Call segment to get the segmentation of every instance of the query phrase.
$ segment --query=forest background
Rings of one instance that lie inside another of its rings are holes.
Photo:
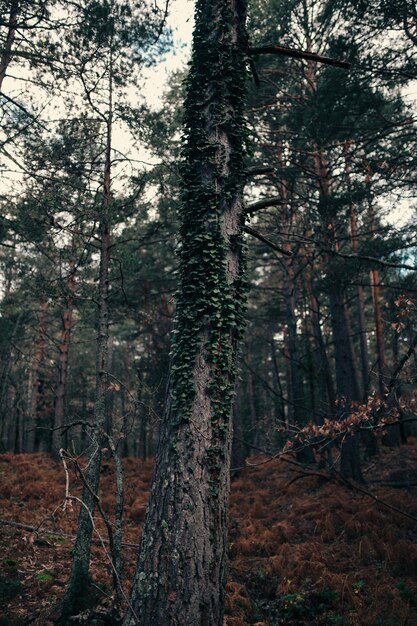
[[[337,467],[344,478],[363,481],[362,467],[383,445],[397,447],[415,434],[416,258],[415,212],[416,136],[414,100],[416,17],[410,4],[305,0],[252,2],[249,23],[251,47],[248,57],[247,140],[246,232],[248,300],[246,329],[239,357],[239,378],[234,405],[233,468],[241,468],[253,450],[274,454],[294,450],[297,461]],[[167,9],[139,2],[12,2],[2,2],[0,82],[2,115],[0,245],[2,281],[0,329],[0,439],[3,452],[23,453],[46,452],[58,457],[61,447],[76,458],[89,448],[92,421],[101,423],[121,456],[154,457],[159,425],[164,409],[177,283],[178,215],[180,203],[181,121],[185,68],[174,72],[165,91],[160,108],[145,100],[161,57],[168,66],[174,51],[166,23]],[[309,57],[279,56],[265,49],[277,44],[349,63],[349,70]]]

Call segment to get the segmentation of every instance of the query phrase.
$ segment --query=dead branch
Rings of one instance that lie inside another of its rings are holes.
[[[348,69],[352,66],[347,62],[320,55],[315,53],[286,47],[281,45],[266,45],[249,48],[249,55],[272,54],[307,60],[332,66]]]
[[[286,256],[292,257],[292,253],[278,246],[265,237],[257,231],[252,228],[248,226],[244,226],[243,231],[251,235],[256,238],[260,241],[276,251]]]
[[[279,206],[285,204],[280,196],[274,196],[269,198],[265,198],[247,205],[245,208],[245,215],[251,215],[262,209],[274,206]]]
[[[273,174],[275,171],[274,167],[268,166],[255,166],[248,168],[246,171],[246,175],[248,178],[256,176],[261,175]]]

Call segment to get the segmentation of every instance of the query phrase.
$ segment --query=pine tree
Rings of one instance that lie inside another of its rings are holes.
[[[242,326],[244,291],[242,239],[244,166],[243,162],[245,130],[243,118],[243,106],[245,87],[245,62],[247,42],[245,30],[246,8],[243,2],[233,4],[226,0],[197,3],[192,60],[187,85],[183,179],[183,206],[181,213],[180,282],[166,412],[161,427],[154,482],[145,523],[131,600],[132,609],[125,618],[125,625],[222,624],[227,556],[227,517],[232,426],[232,402],[236,371],[236,349]]]

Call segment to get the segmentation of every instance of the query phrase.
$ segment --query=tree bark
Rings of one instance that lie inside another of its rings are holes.
[[[244,295],[242,240],[243,217],[242,192],[244,181],[243,145],[244,137],[243,101],[245,86],[245,54],[247,43],[245,28],[246,4],[240,0],[198,0],[197,5],[192,57],[185,108],[185,135],[180,265],[181,282],[178,296],[175,333],[170,372],[169,395],[160,434],[154,481],[142,537],[139,559],[131,596],[132,611],[125,618],[124,626],[222,626],[223,620],[227,557],[227,533],[230,459],[232,432],[232,402],[236,372],[236,349],[242,326]]]

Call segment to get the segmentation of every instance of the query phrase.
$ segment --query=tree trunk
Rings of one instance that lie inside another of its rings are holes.
[[[290,366],[291,359],[287,325],[283,322],[282,326],[283,340],[283,351],[285,375],[286,391],[286,407],[287,405],[286,420],[288,426],[293,427],[294,425],[294,410],[293,393],[292,384],[293,384],[291,372],[291,364]]]
[[[280,229],[284,231],[284,249],[290,254],[283,259],[284,269],[285,318],[286,327],[283,328],[284,336],[284,353],[286,365],[288,404],[288,421],[301,427],[305,424],[306,413],[305,409],[304,384],[303,374],[300,367],[299,354],[297,338],[296,300],[295,295],[296,291],[295,276],[293,251],[290,241],[290,233],[293,221],[297,218],[292,214],[288,184],[285,179],[281,179],[278,185],[280,198],[282,202],[282,207],[280,213],[281,220]],[[278,141],[277,150],[277,160],[280,168],[284,169],[283,147],[282,141]]]
[[[110,54],[109,97],[109,111],[106,123],[106,144],[104,170],[102,203],[100,217],[100,258],[98,304],[98,327],[96,357],[96,382],[93,423],[93,428],[88,431],[90,437],[89,458],[85,478],[88,487],[84,486],[78,522],[77,535],[74,547],[71,573],[60,609],[59,625],[64,626],[69,623],[69,618],[90,604],[90,585],[89,568],[92,536],[93,532],[92,519],[97,501],[100,482],[100,472],[103,446],[107,441],[105,437],[107,397],[109,383],[108,374],[109,340],[109,276],[110,254],[110,225],[109,212],[111,196],[111,160],[112,138],[112,55]]]
[[[12,47],[15,39],[17,22],[17,18],[19,10],[19,0],[11,0],[8,27],[8,31],[5,42],[4,47],[1,52],[0,63],[0,92],[2,89],[2,84],[5,77],[8,66],[12,58]]]
[[[378,388],[379,396],[383,399],[385,391],[385,378],[387,374],[387,368],[385,352],[385,346],[383,328],[383,323],[381,307],[381,303],[379,279],[379,274],[378,270],[371,270],[370,274],[371,286],[374,310],[375,336],[376,340],[378,373]]]
[[[139,559],[131,597],[132,610],[125,618],[125,626],[223,626],[227,555],[227,533],[230,459],[232,432],[232,404],[236,372],[236,350],[243,323],[244,291],[242,245],[243,212],[241,199],[244,180],[243,145],[244,135],[243,104],[245,85],[247,39],[245,29],[246,5],[239,0],[197,0],[193,52],[185,108],[185,135],[180,265],[181,275],[169,384],[170,391],[160,434],[154,481],[142,537]]]
[[[27,453],[34,453],[37,439],[37,430],[38,406],[40,391],[40,374],[44,359],[45,339],[45,331],[46,315],[48,307],[48,303],[46,299],[42,297],[39,308],[36,350],[33,360],[33,365],[31,369],[31,384],[30,393],[29,416],[28,424],[26,426],[26,444],[25,448]]]
[[[52,451],[56,456],[62,445],[62,428],[65,424],[65,402],[69,352],[72,328],[72,322],[74,303],[74,295],[76,283],[75,278],[75,271],[73,268],[68,276],[67,287],[68,293],[66,299],[66,305],[62,317],[62,328],[59,343],[58,370],[58,379],[56,387],[56,392],[54,418],[54,429],[52,437]]]
[[[10,423],[11,413],[8,409],[9,397],[8,399],[9,383],[9,377],[12,363],[13,349],[14,344],[18,331],[20,330],[24,309],[22,308],[18,315],[11,334],[10,338],[8,351],[5,357],[5,361],[0,383],[0,450],[4,452],[10,449],[8,442],[8,434],[10,427]]]
[[[367,342],[367,335],[365,309],[365,305],[364,290],[362,285],[358,284],[356,288],[357,294],[357,302],[360,350],[361,362],[362,394],[364,402],[368,392],[370,374],[369,367],[369,360]],[[350,209],[350,216],[351,238],[353,251],[357,254],[359,249],[357,226],[355,207],[352,205]]]
[[[314,340],[315,348],[315,352],[318,356],[317,360],[317,374],[319,378],[319,388],[322,392],[319,406],[322,417],[327,417],[334,418],[336,414],[336,394],[332,374],[320,324],[320,309],[318,300],[313,291],[311,273],[305,270],[305,281],[309,304],[309,310],[311,322],[312,333]]]
[[[274,382],[274,387],[276,395],[275,398],[275,419],[281,427],[285,423],[288,427],[288,423],[286,420],[285,407],[285,403],[283,395],[283,391],[281,381],[280,373],[278,365],[277,353],[275,345],[275,341],[272,336],[270,344],[271,348],[271,359],[273,364]]]
[[[333,259],[330,250],[337,249],[336,222],[335,215],[331,214],[327,207],[327,199],[331,194],[331,180],[328,165],[319,150],[315,151],[314,161],[318,187],[323,200],[323,208],[318,207],[321,213],[323,240],[329,251],[326,260],[326,269],[328,286],[329,309],[332,331],[336,376],[336,386],[339,403],[338,409],[339,419],[345,419],[350,413],[352,401],[360,400],[353,353],[347,308],[340,275],[334,270]],[[358,437],[348,435],[341,441],[341,452],[340,469],[343,477],[363,481],[360,466],[360,461]]]

